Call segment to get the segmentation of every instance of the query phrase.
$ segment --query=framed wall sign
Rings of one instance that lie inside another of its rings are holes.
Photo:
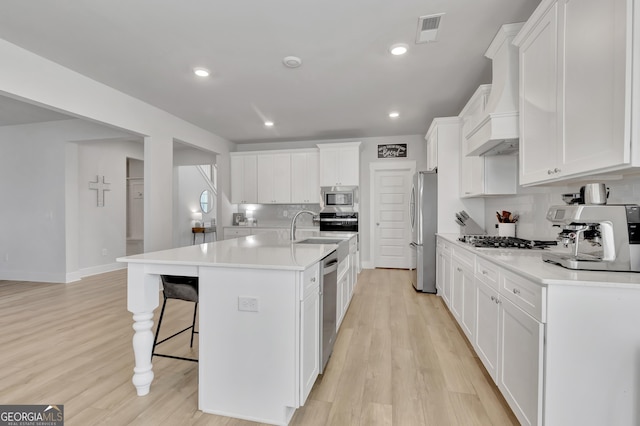
[[[383,144],[378,146],[378,158],[394,158],[407,157],[407,144]]]

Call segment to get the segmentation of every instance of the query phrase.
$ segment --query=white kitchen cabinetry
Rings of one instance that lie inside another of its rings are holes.
[[[438,165],[438,132],[437,123],[435,119],[431,125],[425,137],[426,142],[427,160],[427,171],[433,171],[437,169]]]
[[[450,308],[470,342],[473,342],[473,337],[475,330],[475,289],[474,276],[475,254],[462,249],[454,247],[452,257],[452,286],[451,303]]]
[[[257,155],[236,155],[232,153],[230,158],[231,170],[231,202],[235,204],[248,203],[255,203],[258,201],[257,190]]]
[[[301,317],[300,327],[301,333],[300,359],[301,367],[300,403],[304,404],[312,388],[319,373],[320,365],[320,323],[319,268],[318,263],[312,267],[304,271],[303,278],[303,287],[300,313]]]
[[[452,287],[451,282],[452,274],[451,267],[451,244],[441,238],[438,238],[437,247],[436,283],[437,292],[444,300],[447,305],[451,307],[451,291]]]
[[[520,185],[528,185],[574,178],[636,166],[638,154],[633,152],[631,133],[631,92],[632,30],[634,19],[629,14],[633,13],[632,0],[543,0],[513,42],[520,50]]]
[[[514,412],[519,421],[524,425],[537,425],[541,422],[542,406],[542,383],[543,371],[544,325],[524,312],[506,298],[501,298],[500,303],[500,360],[498,376],[498,387]]]
[[[291,186],[292,182],[291,175],[291,154],[287,153],[278,153],[276,154],[261,154],[257,156],[257,175],[258,197],[258,203],[264,204],[291,203]]]
[[[316,204],[320,202],[319,165],[319,152],[315,149],[307,152],[297,152],[291,154],[291,203],[311,203]]]
[[[350,143],[322,144],[317,145],[319,149],[320,179],[320,186],[359,186],[360,142],[348,142]]]
[[[467,156],[463,155],[467,151],[466,141],[468,134],[477,127],[479,123],[486,115],[485,108],[491,89],[491,85],[481,85],[467,103],[459,115],[462,121],[462,134],[459,142],[461,155],[460,162],[460,198],[479,197],[489,195],[510,195],[517,193],[518,159],[517,155]]]
[[[497,372],[499,348],[500,307],[499,305],[500,301],[498,292],[496,288],[487,283],[484,277],[479,277],[476,272],[476,327],[473,345],[479,358],[494,381],[497,382]]]

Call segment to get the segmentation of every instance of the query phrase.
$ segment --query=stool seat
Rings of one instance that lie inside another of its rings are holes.
[[[195,329],[195,324],[197,315],[198,297],[198,286],[199,282],[197,277],[161,275],[161,279],[163,286],[163,304],[155,335],[152,353],[152,357],[157,356],[195,362],[199,361],[196,359],[176,356],[164,354],[156,353],[156,346],[188,330],[191,330],[191,340],[190,347],[193,347],[193,342],[194,334],[199,334]],[[167,302],[170,299],[182,300],[195,303],[192,325],[183,329],[160,341],[158,339],[163,318]]]

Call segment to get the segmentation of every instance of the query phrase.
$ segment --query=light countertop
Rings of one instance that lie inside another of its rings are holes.
[[[640,273],[634,272],[621,272],[573,270],[542,261],[541,255],[545,251],[553,252],[561,249],[546,249],[542,250],[530,249],[505,249],[477,248],[458,241],[459,234],[438,234],[438,236],[481,257],[530,280],[545,285],[582,285],[624,287],[638,288],[640,284]]]
[[[208,266],[238,268],[267,269],[286,270],[303,270],[318,262],[337,248],[337,244],[295,244],[289,238],[289,229],[285,229],[251,236],[153,252],[118,258],[118,262],[150,264],[167,264],[197,266]],[[326,232],[298,229],[296,236],[296,241],[300,241],[306,238],[315,237],[350,239],[358,233],[344,233]]]

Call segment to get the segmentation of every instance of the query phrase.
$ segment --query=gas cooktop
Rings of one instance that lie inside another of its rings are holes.
[[[530,240],[513,237],[507,237],[484,235],[466,235],[459,237],[459,241],[466,243],[478,248],[505,248],[528,249],[543,249],[547,247],[557,245],[557,241],[550,241]]]

